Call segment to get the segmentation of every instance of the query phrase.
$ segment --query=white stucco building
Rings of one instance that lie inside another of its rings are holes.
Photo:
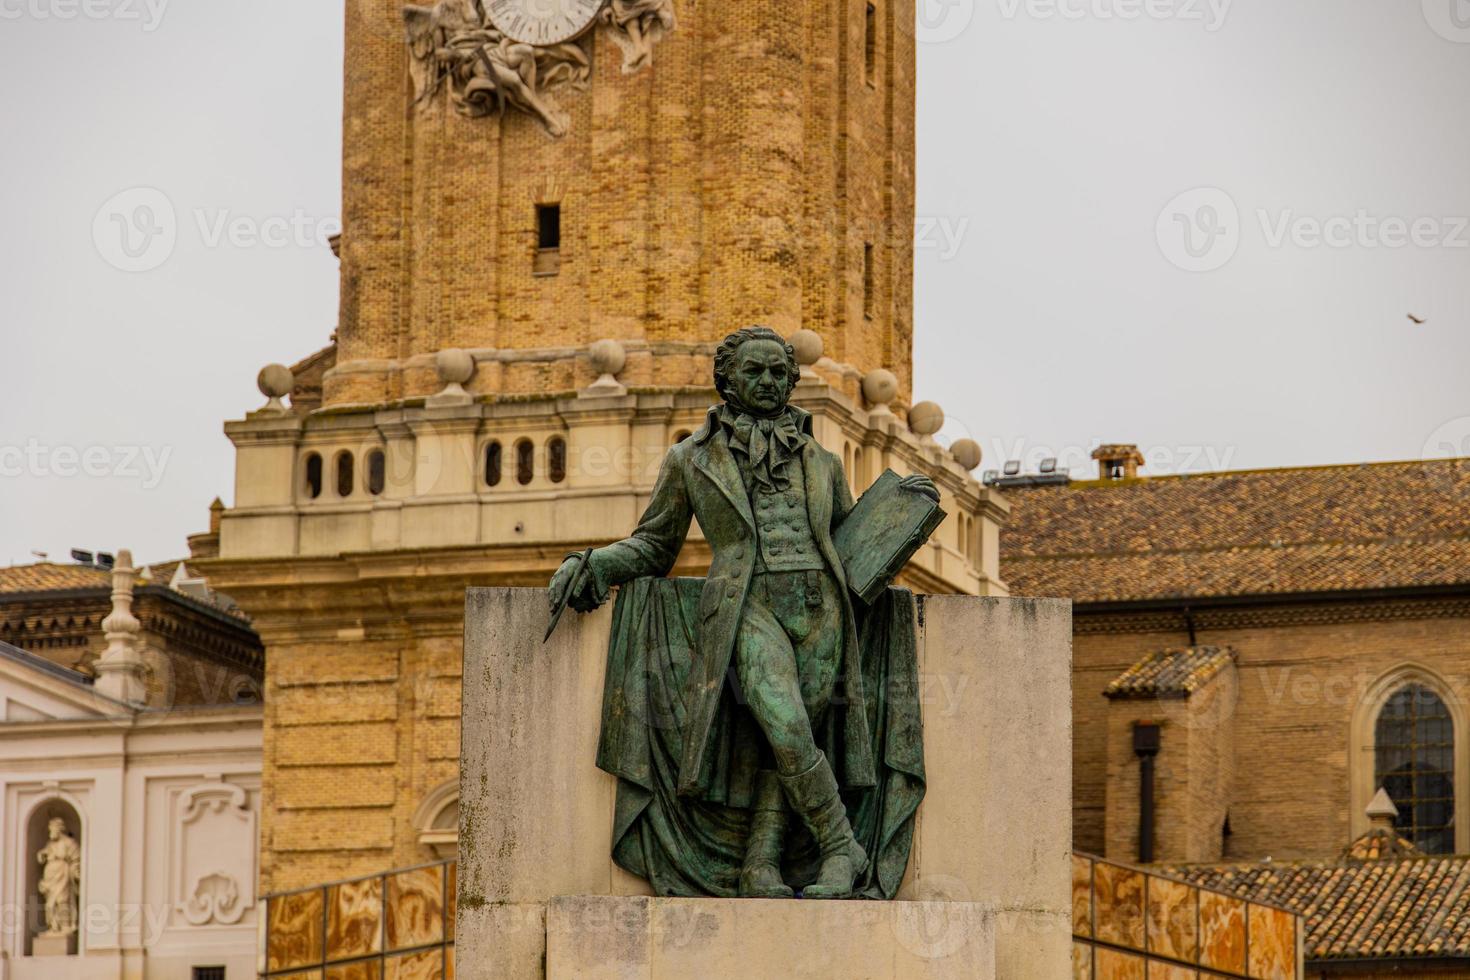
[[[124,551],[113,574],[112,610],[103,623],[109,646],[88,670],[64,666],[44,656],[0,641],[0,897],[5,915],[0,943],[0,980],[246,980],[254,975],[262,714],[258,702],[182,705],[158,696],[152,664],[162,659],[131,612],[134,572]],[[75,903],[75,934],[49,937],[40,886],[49,823],[59,818],[80,847],[80,879],[70,900]]]

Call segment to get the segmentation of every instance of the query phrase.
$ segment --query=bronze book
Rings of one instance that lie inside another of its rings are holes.
[[[887,587],[909,559],[944,520],[947,512],[923,494],[900,488],[900,476],[888,468],[862,496],[834,534],[834,544],[845,571],[850,589],[866,603],[871,604]]]

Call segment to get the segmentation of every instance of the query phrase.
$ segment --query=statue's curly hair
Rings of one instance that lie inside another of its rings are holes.
[[[795,386],[800,377],[800,369],[793,347],[782,337],[769,327],[757,325],[741,329],[727,336],[717,348],[714,359],[714,383],[719,396],[726,398],[739,350],[747,341],[758,340],[773,341],[781,345],[784,351],[788,378],[788,391]]]

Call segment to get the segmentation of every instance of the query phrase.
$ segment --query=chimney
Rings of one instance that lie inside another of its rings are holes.
[[[1396,806],[1385,789],[1380,788],[1366,809],[1366,813],[1372,829],[1394,830],[1399,812]]]
[[[1099,480],[1110,480],[1133,479],[1137,477],[1139,468],[1144,462],[1144,458],[1135,444],[1102,444],[1091,453],[1091,458],[1099,462]]]

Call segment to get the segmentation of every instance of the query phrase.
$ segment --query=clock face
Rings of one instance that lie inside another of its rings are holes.
[[[485,5],[486,12],[493,25],[512,40],[538,46],[552,45],[573,39],[589,28],[605,0],[489,0]]]

